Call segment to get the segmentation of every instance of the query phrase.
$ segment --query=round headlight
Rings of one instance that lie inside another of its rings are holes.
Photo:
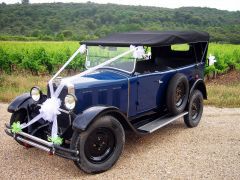
[[[39,101],[39,100],[41,97],[41,90],[37,87],[33,87],[30,92],[30,94],[33,100],[35,101]]]
[[[70,94],[69,94],[65,97],[64,101],[65,107],[69,110],[73,110],[75,107],[76,103],[76,99],[74,95]]]

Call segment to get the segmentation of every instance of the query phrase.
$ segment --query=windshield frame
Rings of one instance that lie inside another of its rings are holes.
[[[137,58],[132,58],[134,59],[133,61],[134,65],[133,63],[133,68],[131,72],[130,71],[126,71],[126,70],[114,67],[108,66],[105,67],[105,66],[98,69],[110,69],[115,70],[126,73],[131,75],[132,74],[136,71],[135,70],[136,66]],[[86,57],[84,65],[87,70],[90,69],[92,68],[90,67],[91,68],[86,67],[88,66],[86,65],[89,57],[89,51],[88,47],[90,46],[87,46],[86,51]],[[123,47],[121,46],[108,46],[111,47]],[[96,46],[98,45],[93,45]]]

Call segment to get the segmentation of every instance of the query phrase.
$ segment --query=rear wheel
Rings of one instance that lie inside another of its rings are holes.
[[[203,111],[203,97],[202,93],[198,90],[194,90],[190,98],[188,110],[189,113],[188,114],[184,116],[184,120],[185,124],[189,127],[196,127],[199,123],[201,119]]]
[[[115,163],[118,159],[122,152],[124,146],[125,140],[125,135],[124,130],[120,122],[115,118],[111,116],[104,116],[97,119],[91,124],[89,128],[85,131],[80,133],[76,131],[73,134],[71,142],[71,149],[79,150],[79,161],[75,161],[75,163],[79,168],[88,173],[99,173],[107,170],[111,168]]]

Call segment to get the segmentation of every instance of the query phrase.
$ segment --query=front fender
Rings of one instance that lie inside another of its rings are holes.
[[[13,113],[19,110],[20,109],[27,109],[27,107],[29,103],[26,102],[31,101],[32,101],[30,94],[31,93],[25,93],[21,95],[16,97],[10,104],[8,107],[8,112]]]
[[[102,106],[93,106],[95,107],[91,107],[83,111],[81,114],[77,115],[73,122],[72,126],[74,130],[81,131],[85,131],[92,122],[100,116],[104,114],[113,113],[117,113],[122,115],[123,116],[116,107]]]

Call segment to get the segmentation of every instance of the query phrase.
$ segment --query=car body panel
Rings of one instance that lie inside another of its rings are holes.
[[[138,85],[137,92],[138,96],[137,109],[137,113],[142,113],[150,110],[156,108],[160,107],[164,105],[164,96],[166,93],[167,85],[169,80],[176,72],[176,70],[168,70],[170,71],[150,73],[152,74],[150,74],[138,75]]]
[[[119,72],[115,72],[110,70],[104,70],[102,71],[98,71],[83,77],[79,77],[77,81],[73,81],[75,89],[75,95],[77,98],[77,104],[75,109],[75,113],[78,114],[82,112],[86,109],[92,106],[101,105],[108,106],[112,106],[116,107],[126,114],[128,110],[127,106],[128,102],[128,81],[127,74],[120,74]]]
[[[25,103],[25,102],[30,100],[32,102],[31,98],[30,93],[25,93],[21,95],[16,97],[9,105],[8,108],[8,112],[14,113],[13,112],[17,111],[22,108],[26,109],[28,104],[29,103]]]

